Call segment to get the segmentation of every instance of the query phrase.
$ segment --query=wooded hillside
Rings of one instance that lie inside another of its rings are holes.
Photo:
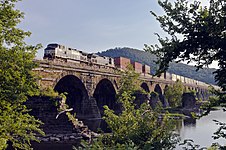
[[[125,48],[120,48],[110,49],[106,51],[99,52],[98,55],[112,57],[118,57],[120,56],[130,58],[131,60],[139,62],[143,64],[147,64],[147,65],[151,66],[151,72],[154,73],[157,66],[154,61],[156,60],[156,56],[147,52],[135,49],[124,47]],[[168,72],[180,75],[191,78],[208,83],[213,84],[215,84],[214,77],[214,75],[212,74],[216,69],[211,68],[207,68],[196,71],[196,68],[192,66],[181,63],[171,63]]]

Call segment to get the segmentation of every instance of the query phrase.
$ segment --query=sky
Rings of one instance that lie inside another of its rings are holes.
[[[161,8],[157,5],[157,0],[143,0],[139,1],[135,0],[35,0],[24,0],[16,6],[25,13],[25,18],[22,22],[19,27],[32,32],[32,36],[25,40],[30,44],[34,44],[41,43],[45,48],[48,43],[57,43],[69,46],[69,47],[76,48],[88,52],[96,52],[118,47],[128,47],[142,49],[144,48],[144,44],[153,44],[157,42],[157,37],[153,35],[156,32],[162,32],[158,23],[152,15],[151,17],[150,11],[161,12]],[[43,49],[38,52],[38,57],[42,57]]]
[[[157,38],[153,33],[158,33],[163,36],[165,36],[165,34],[160,27],[159,23],[155,19],[150,13],[151,10],[158,14],[163,14],[163,11],[156,0],[85,0],[24,0],[17,4],[17,8],[25,13],[25,17],[19,26],[21,28],[32,33],[31,37],[26,38],[26,42],[33,45],[40,43],[44,46],[38,51],[37,58],[43,58],[43,49],[50,43],[56,43],[68,46],[68,47],[75,48],[87,52],[93,53],[117,47],[129,47],[142,50],[144,48],[144,44],[154,44],[158,43]]]

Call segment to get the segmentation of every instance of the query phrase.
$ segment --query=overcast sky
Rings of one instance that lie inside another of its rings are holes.
[[[19,26],[20,28],[33,32],[31,36],[25,40],[30,44],[36,44],[41,43],[44,49],[48,43],[57,43],[88,52],[96,52],[118,47],[128,47],[140,49],[144,49],[144,44],[157,44],[157,38],[153,33],[160,33],[160,35],[164,35],[158,23],[150,13],[151,10],[161,15],[163,12],[160,6],[158,5],[157,0],[83,0],[24,0],[18,3],[17,7],[25,13],[25,18]],[[43,48],[38,53],[37,58],[43,58]]]

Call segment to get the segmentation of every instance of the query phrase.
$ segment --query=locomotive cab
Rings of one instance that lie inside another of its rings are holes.
[[[43,59],[54,59],[55,57],[55,48],[48,47],[44,49],[44,55]]]

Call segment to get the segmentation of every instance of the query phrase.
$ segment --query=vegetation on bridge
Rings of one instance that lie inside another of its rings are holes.
[[[118,101],[121,105],[122,112],[119,114],[115,114],[115,112],[107,107],[109,106],[104,106],[105,109],[103,118],[107,123],[112,132],[111,134],[103,134],[100,138],[95,140],[91,145],[86,143],[84,149],[170,149],[174,148],[178,141],[179,143],[179,138],[177,134],[172,130],[176,128],[175,127],[174,120],[170,119],[170,114],[166,113],[162,114],[158,111],[153,111],[147,101],[140,106],[140,107],[136,109],[135,96],[138,91],[142,94],[142,90],[140,86],[138,79],[139,75],[132,70],[130,70],[123,73],[123,78],[121,78],[118,96]]]
[[[173,107],[177,107],[182,105],[181,99],[182,101],[182,95],[184,91],[184,87],[181,81],[177,80],[175,84],[171,85],[170,84],[167,88],[166,86],[165,92],[164,94],[166,99],[167,99],[170,106]]]

